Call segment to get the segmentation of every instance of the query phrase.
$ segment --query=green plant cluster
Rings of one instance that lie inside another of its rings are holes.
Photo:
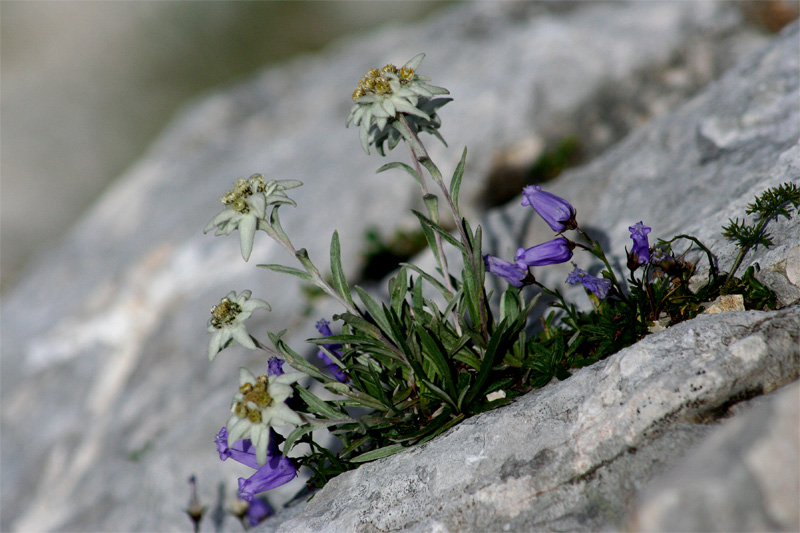
[[[428,441],[472,415],[509,403],[516,397],[553,380],[569,378],[571,370],[594,363],[641,339],[655,324],[670,325],[695,317],[718,294],[741,293],[748,308],[771,309],[778,305],[775,295],[756,280],[752,266],[739,279],[734,275],[748,249],[771,244],[765,223],[780,216],[791,217],[789,205],[800,206],[800,193],[792,183],[764,192],[747,210],[757,218],[754,226],[735,220],[724,229],[743,251],[729,274],[719,273],[713,253],[694,237],[683,234],[649,247],[644,232],[629,255],[627,284],[620,283],[598,242],[581,230],[569,203],[556,197],[556,208],[569,208],[570,214],[554,222],[558,237],[546,245],[566,255],[554,262],[566,262],[576,247],[595,256],[603,265],[599,278],[581,273],[593,310],[580,311],[557,291],[540,285],[519,256],[515,263],[503,262],[500,272],[482,252],[482,229],[460,215],[459,194],[466,163],[467,149],[447,182],[417,135],[421,132],[436,133],[439,123],[424,112],[444,105],[426,100],[447,90],[430,86],[415,72],[421,60],[419,56],[402,68],[371,69],[360,85],[377,88],[354,93],[354,111],[364,144],[403,141],[410,151],[411,165],[395,162],[384,165],[377,172],[393,169],[408,173],[420,187],[426,212],[412,211],[438,264],[434,273],[405,262],[389,283],[389,301],[379,301],[359,285],[351,286],[344,273],[338,232],[333,232],[330,248],[330,274],[322,275],[303,248],[295,248],[281,226],[277,211],[284,204],[295,204],[283,193],[300,182],[257,179],[236,185],[236,198],[209,224],[221,235],[239,229],[248,256],[255,230],[263,230],[297,260],[301,268],[272,264],[258,266],[297,277],[340,302],[343,312],[333,317],[341,333],[309,339],[323,353],[327,369],[310,363],[283,340],[285,331],[269,334],[272,348],[245,333],[237,312],[268,308],[266,302],[231,293],[217,312],[210,359],[233,342],[263,350],[317,381],[337,398],[325,401],[297,382],[298,376],[261,375],[259,405],[245,403],[256,382],[240,383],[241,400],[234,405],[250,414],[254,445],[264,447],[262,419],[289,420],[295,414],[275,411],[270,402],[278,388],[291,386],[294,393],[288,404],[302,421],[288,435],[272,437],[282,441],[281,453],[288,458],[297,444],[306,443],[308,452],[292,460],[311,471],[309,486],[321,487],[332,477],[361,464],[397,453],[406,447]],[[495,296],[484,288],[487,270],[510,281],[508,289]],[[553,309],[544,317],[531,315],[540,294],[550,298]],[[340,443],[331,447],[317,443],[312,433],[325,427]],[[708,262],[708,272],[698,277],[696,253]],[[562,235],[575,230],[583,242],[572,242]],[[413,121],[396,108],[414,106]],[[440,204],[444,206],[452,232],[442,222]],[[459,257],[458,264],[448,264],[448,258]],[[446,255],[448,246],[458,253]]]

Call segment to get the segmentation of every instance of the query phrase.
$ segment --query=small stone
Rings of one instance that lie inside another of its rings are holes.
[[[745,309],[743,301],[743,296],[738,294],[731,295],[721,295],[710,304],[704,311],[705,314],[713,314],[734,311],[744,311]]]

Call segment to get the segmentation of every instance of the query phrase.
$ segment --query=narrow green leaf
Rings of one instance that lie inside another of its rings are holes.
[[[463,253],[465,252],[464,245],[459,240],[454,237],[446,230],[421,213],[415,210],[410,210],[420,221],[423,227],[428,227],[440,235],[445,240]]]
[[[280,273],[292,275],[302,279],[309,282],[313,283],[315,281],[311,275],[304,271],[296,268],[278,264],[258,264],[257,267],[265,268]]]
[[[385,333],[390,329],[386,319],[386,317],[380,305],[370,296],[368,292],[356,284],[355,289],[371,317]]]
[[[324,425],[315,425],[307,424],[295,428],[290,434],[287,438],[284,444],[283,449],[283,454],[286,455],[290,452],[295,442],[304,435],[318,429],[325,427]]]
[[[345,457],[351,453],[354,450],[363,444],[372,437],[368,436],[364,436],[359,438],[358,438],[343,448],[339,453],[339,457]]]
[[[400,444],[394,444],[366,452],[350,459],[350,463],[362,463],[372,461],[393,455],[403,450],[405,448]]]
[[[307,404],[310,411],[328,419],[336,419],[347,418],[348,415],[333,407],[329,403],[322,400],[312,393],[303,387],[296,387],[295,389],[299,395]]]
[[[389,283],[389,287],[391,307],[395,313],[400,314],[408,290],[408,280],[407,267],[403,266],[398,272],[397,276],[390,279]]]
[[[333,381],[323,384],[327,389],[357,401],[364,407],[368,407],[382,411],[390,411],[389,407],[383,404],[378,400],[362,392],[352,388],[346,384]]]
[[[275,344],[276,347],[290,365],[297,370],[305,373],[323,383],[335,380],[331,377],[323,374],[313,365],[309,363],[302,357],[291,349],[284,341],[280,340]]]
[[[430,283],[448,300],[453,299],[453,294],[440,282],[434,278],[429,274],[418,267],[412,264],[408,263],[399,263],[403,266],[409,268],[418,274],[424,279]]]
[[[423,185],[420,177],[414,169],[408,165],[400,162],[392,162],[382,165],[376,172],[376,174],[381,173],[389,169],[398,168],[408,173],[411,177],[415,179],[420,186]]]
[[[454,398],[452,398],[444,391],[439,387],[427,379],[421,380],[432,393],[443,401],[453,409],[457,411],[458,409]]]
[[[462,153],[461,159],[456,168],[450,183],[450,195],[455,206],[458,210],[458,200],[460,189],[462,179],[465,167],[465,163],[467,152],[467,148],[465,147]]]
[[[428,356],[427,358],[435,367],[445,386],[447,394],[452,402],[456,394],[453,378],[454,370],[450,368],[447,359],[447,354],[442,352],[442,348],[433,338],[421,325],[417,324],[416,329],[417,334],[424,349],[423,354]]]
[[[423,200],[425,204],[429,214],[430,219],[436,224],[440,223],[439,217],[438,204],[438,197],[433,194],[424,194]]]
[[[351,293],[341,263],[341,250],[338,231],[334,231],[331,242],[331,268],[334,287],[346,302],[352,306],[354,306]]]

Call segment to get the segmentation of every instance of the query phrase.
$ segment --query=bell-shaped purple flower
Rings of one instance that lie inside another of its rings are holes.
[[[573,254],[572,249],[576,245],[564,237],[560,237],[550,241],[528,248],[519,248],[515,257],[516,265],[521,268],[525,268],[563,263],[571,259]]]
[[[503,278],[511,285],[519,288],[529,283],[532,279],[527,268],[521,268],[515,264],[487,254],[483,256],[485,265],[488,271],[493,274]]]
[[[633,226],[629,227],[629,231],[631,232],[631,237],[634,243],[633,247],[629,255],[629,269],[631,264],[639,265],[647,263],[649,259],[649,244],[647,235],[651,232],[651,227],[644,226],[642,220]]]
[[[319,350],[317,356],[324,362],[328,369],[338,381],[343,383],[347,381],[347,376],[342,370],[323,350]],[[322,319],[316,323],[316,328],[320,334],[327,337],[333,335],[333,334],[329,326],[329,322],[324,319]],[[323,346],[341,360],[343,356],[342,347],[340,344],[323,344]]]
[[[587,272],[575,266],[574,270],[567,277],[566,282],[572,285],[575,285],[579,283],[583,285],[585,289],[589,290],[595,294],[600,299],[605,299],[612,286],[612,282],[608,279],[600,278],[591,275]]]
[[[296,477],[298,471],[291,460],[283,456],[278,450],[277,435],[271,428],[267,456],[267,460],[263,467],[259,467],[256,457],[256,451],[250,439],[239,440],[231,447],[227,446],[228,437],[227,430],[223,427],[216,436],[215,440],[220,457],[224,461],[229,457],[245,465],[257,470],[249,479],[239,478],[239,497],[250,502],[254,495],[284,485]]]
[[[574,229],[578,226],[575,219],[576,213],[575,208],[565,200],[555,195],[542,190],[540,186],[536,185],[524,187],[522,205],[525,206],[531,206],[545,221],[551,228],[554,232],[561,232],[567,229]]]
[[[270,516],[274,514],[274,510],[272,508],[264,499],[258,498],[253,498],[249,503],[246,515],[245,515],[249,523],[250,527],[255,527]]]

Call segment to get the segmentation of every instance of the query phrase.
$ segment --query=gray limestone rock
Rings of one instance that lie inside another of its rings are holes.
[[[800,493],[800,434],[797,429],[800,418],[800,384],[795,383],[760,399],[756,404],[726,421],[684,459],[677,467],[662,478],[655,479],[645,488],[632,520],[635,529],[645,531],[800,531],[800,508],[797,504]]]
[[[687,96],[759,39],[743,26],[736,7],[725,3],[582,3],[569,10],[528,10],[520,3],[469,3],[416,26],[387,28],[267,71],[245,84],[208,96],[189,107],[60,244],[41,257],[2,301],[2,484],[2,530],[186,530],[187,477],[198,475],[201,500],[211,506],[209,529],[238,528],[224,513],[237,478],[248,470],[216,460],[212,439],[226,418],[239,366],[264,365],[262,355],[232,348],[210,365],[206,359],[208,309],[230,290],[252,289],[255,297],[267,299],[275,311],[256,314],[247,326],[253,333],[290,328],[293,346],[313,334],[313,321],[332,312],[322,305],[303,317],[307,303],[298,284],[255,267],[256,263],[289,262],[275,244],[259,237],[250,263],[241,261],[236,240],[203,236],[200,231],[220,206],[217,200],[236,177],[262,171],[272,178],[306,181],[292,196],[301,207],[283,210],[282,221],[295,242],[323,264],[333,226],[341,232],[347,274],[354,276],[361,264],[359,239],[370,224],[386,231],[407,225],[416,194],[406,178],[371,175],[382,160],[360,154],[356,131],[342,131],[353,86],[369,65],[405,61],[423,49],[429,54],[420,70],[451,90],[457,100],[442,111],[444,135],[454,150],[432,145],[431,154],[444,169],[453,168],[464,144],[471,147],[463,203],[474,213],[495,155],[528,138],[546,145],[549,131],[574,124],[614,85],[669,65],[673,59],[707,53],[710,60],[700,69],[685,68],[689,82],[677,92]],[[715,235],[727,215],[738,216],[754,194],[781,180],[797,180],[796,27],[692,102],[625,141],[622,147],[553,185],[564,196],[570,186],[582,217],[621,251],[629,224],[645,217],[659,236],[692,230],[720,252],[720,261],[730,265],[731,249]],[[680,389],[675,399],[665,390],[635,390],[616,370],[621,361],[645,361],[668,371],[657,352],[630,352],[523,399],[522,405],[536,405],[565,386],[573,388],[609,370],[608,384],[619,380],[653,420],[668,419],[665,405],[689,413],[692,399],[699,399],[698,409],[719,404],[745,384],[766,389],[783,381],[752,367],[759,361],[777,374],[796,375],[796,352],[784,348],[785,334],[764,335],[765,328],[784,323],[791,338],[795,308],[775,313],[705,318],[644,341],[657,350],[661,338],[681,338],[688,347],[679,353],[687,368],[652,382]],[[446,524],[482,527],[494,519],[478,510],[499,508],[498,515],[532,524],[529,514],[505,494],[533,495],[556,486],[528,472],[540,470],[561,481],[588,474],[604,460],[633,461],[628,445],[603,434],[596,403],[584,392],[566,403],[575,409],[525,412],[513,425],[540,417],[551,439],[531,456],[503,457],[477,442],[469,464],[502,484],[468,484],[475,504]],[[373,492],[365,517],[394,528],[437,519],[411,514],[426,497],[419,480],[448,484],[430,468],[416,468]],[[581,504],[580,483],[565,487],[572,503],[536,518],[568,528],[620,513],[600,480],[587,478],[598,498]],[[530,220],[513,222],[509,208],[486,218],[487,249],[499,250],[504,238],[533,239]],[[776,248],[752,255],[766,266],[779,263],[797,242],[797,220],[775,224]],[[754,357],[723,364],[728,338],[757,349]],[[469,421],[444,437],[476,434],[475,423],[508,417],[518,406]],[[354,478],[387,466],[381,462],[343,477],[317,496],[319,503]],[[303,485],[302,478],[270,494],[274,504],[286,501]],[[692,425],[670,433],[679,442],[691,442],[698,430]],[[690,379],[688,360],[696,360],[710,375]],[[665,96],[646,116],[678,103]],[[399,456],[424,457],[426,447]],[[648,456],[657,462],[661,452],[657,443]],[[690,391],[696,381],[711,392]],[[603,389],[612,404],[616,389]],[[558,443],[583,442],[581,449]],[[310,523],[298,515],[297,528]]]

